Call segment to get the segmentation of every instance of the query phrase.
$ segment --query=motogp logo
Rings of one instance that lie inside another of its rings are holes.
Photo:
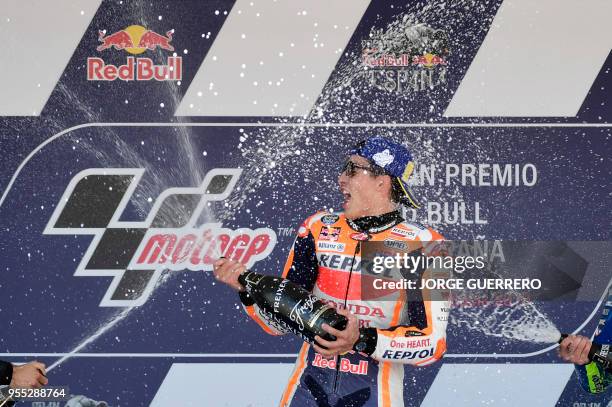
[[[143,174],[145,169],[124,168],[120,169],[96,169],[83,170],[73,178],[67,187],[45,229],[44,234],[53,235],[90,235],[94,236],[75,272],[74,276],[110,276],[114,277],[99,305],[103,307],[116,307],[137,306],[145,303],[163,270],[212,270],[212,263],[221,256],[242,262],[249,268],[270,254],[277,241],[275,232],[268,228],[249,229],[243,228],[232,230],[224,227],[219,223],[196,223],[210,202],[226,200],[234,188],[241,173],[240,169],[214,169],[208,172],[199,188],[170,188],[162,192],[154,203],[145,221],[133,222],[120,220]]]

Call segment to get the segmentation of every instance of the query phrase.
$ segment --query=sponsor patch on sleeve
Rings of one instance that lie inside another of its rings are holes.
[[[404,360],[408,360],[417,358],[421,359],[429,357],[433,357],[434,353],[434,348],[427,349],[423,349],[418,351],[405,350],[385,350],[381,358],[387,359]]]

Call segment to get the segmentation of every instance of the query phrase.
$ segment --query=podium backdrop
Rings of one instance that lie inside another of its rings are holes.
[[[611,4],[603,0],[580,4],[569,1],[398,2],[354,0],[318,1],[6,1],[0,4],[0,145],[2,151],[0,217],[2,269],[0,279],[0,359],[18,363],[38,359],[49,365],[78,350],[48,374],[51,386],[68,385],[70,393],[108,402],[108,406],[273,406],[279,401],[301,342],[296,337],[269,337],[243,313],[237,295],[213,279],[209,262],[220,254],[214,250],[154,252],[154,236],[200,237],[209,229],[225,236],[226,248],[258,272],[279,275],[298,227],[305,218],[320,210],[340,211],[342,197],[335,182],[349,146],[373,134],[386,135],[407,145],[415,155],[414,191],[425,205],[407,217],[436,228],[448,239],[568,241],[569,251],[585,260],[580,269],[559,267],[559,274],[574,284],[561,299],[534,304],[536,315],[564,332],[593,333],[610,278],[610,187],[612,146],[610,124]],[[609,406],[610,395],[591,396],[581,390],[570,366],[559,359],[552,344],[521,342],[450,318],[447,356],[428,368],[408,369],[405,382],[406,406]]]

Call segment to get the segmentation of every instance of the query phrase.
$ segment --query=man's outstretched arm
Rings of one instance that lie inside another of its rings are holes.
[[[310,226],[318,214],[306,220],[298,230],[298,234],[293,244],[284,267],[282,276],[310,291],[314,288],[318,273],[318,266],[314,238],[310,230]],[[214,273],[217,280],[227,284],[239,292],[240,299],[247,314],[267,333],[273,335],[282,335],[287,333],[282,327],[277,325],[271,315],[260,308],[238,282],[238,276],[247,270],[243,264],[226,259],[219,259],[214,265]]]

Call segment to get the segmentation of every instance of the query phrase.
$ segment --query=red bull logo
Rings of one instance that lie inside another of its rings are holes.
[[[100,57],[90,57],[87,61],[87,80],[95,80],[112,81],[118,79],[126,81],[136,80],[141,81],[151,80],[162,81],[173,81],[182,79],[182,58],[178,56],[170,56],[165,64],[156,65],[151,58],[143,57],[128,57],[125,64],[119,66],[108,64]],[[108,50],[123,50],[132,55],[138,55],[148,51],[164,50],[169,51],[175,51],[171,43],[174,30],[169,30],[163,35],[139,25],[133,25],[108,35],[105,30],[98,31],[98,40],[101,44],[95,49],[99,52],[104,52]]]
[[[355,374],[360,375],[367,375],[368,369],[368,361],[362,360],[357,364],[350,363],[349,359],[341,358],[338,368],[340,372]],[[320,353],[315,353],[314,359],[312,362],[312,366],[320,368],[326,368],[332,370],[337,370],[337,361],[334,359],[327,359],[323,357]]]
[[[446,60],[441,56],[429,53],[426,53],[422,55],[412,56],[410,54],[404,53],[397,55],[384,53],[380,55],[377,54],[378,50],[376,49],[367,49],[363,51],[362,57],[362,61],[364,65],[371,68],[394,67],[401,67],[418,66],[427,68],[431,68],[438,65],[447,65]]]
[[[450,53],[449,46],[450,41],[446,32],[440,29],[435,29],[424,24],[408,24],[403,20],[396,23],[402,26],[401,30],[389,28],[385,31],[381,29],[372,31],[366,40],[362,40],[362,49],[361,62],[365,69],[364,76],[372,86],[383,91],[401,94],[432,90],[447,83],[446,76],[448,63],[447,58]]]

